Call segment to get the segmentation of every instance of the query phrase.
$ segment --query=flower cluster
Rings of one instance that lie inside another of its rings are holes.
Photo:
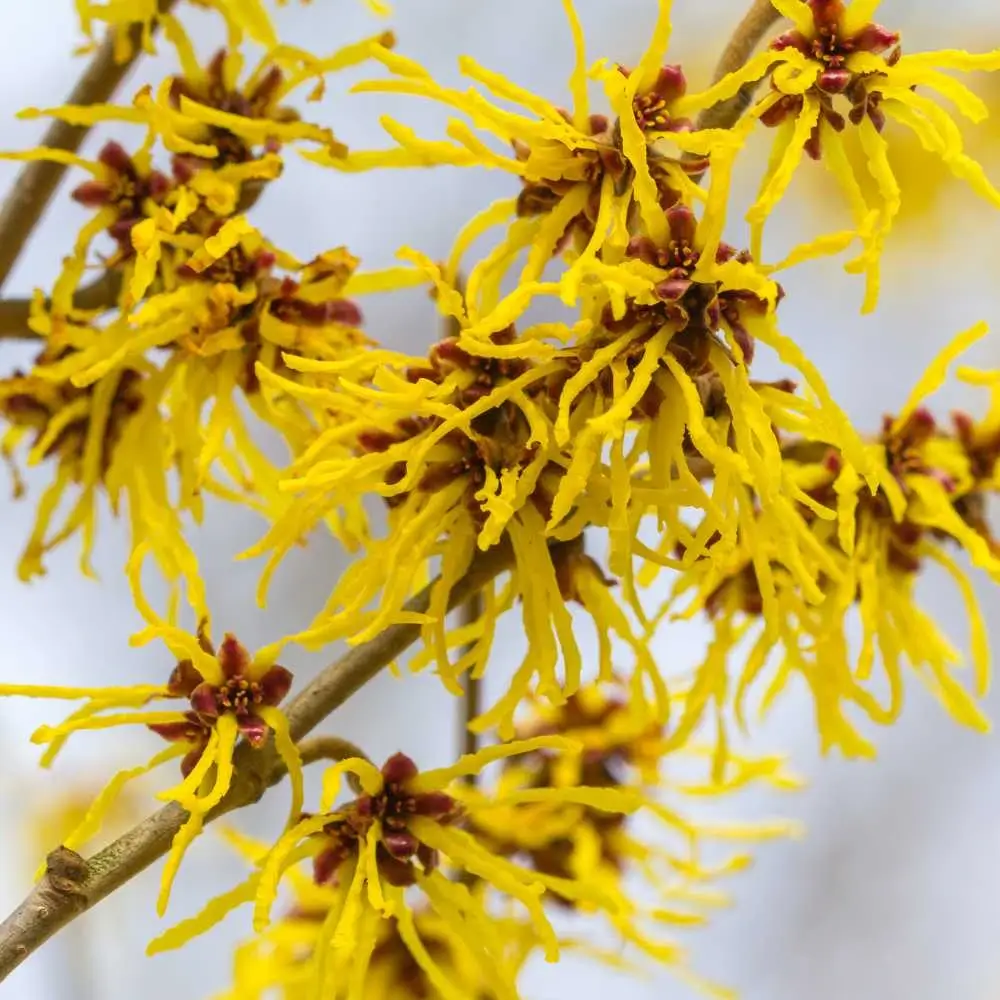
[[[794,832],[789,822],[713,824],[700,816],[695,801],[755,786],[797,787],[781,758],[746,752],[752,694],[764,713],[793,681],[809,689],[820,747],[852,757],[876,753],[864,723],[891,724],[901,715],[908,667],[960,723],[982,730],[990,668],[985,626],[965,561],[1000,583],[1000,549],[990,525],[989,500],[1000,484],[1000,375],[963,366],[956,377],[993,393],[988,414],[938,421],[925,403],[987,328],[980,323],[953,340],[874,435],[855,428],[784,321],[798,265],[861,245],[847,271],[866,275],[865,311],[876,307],[885,240],[902,208],[892,131],[899,124],[988,203],[1000,199],[935,93],[976,121],[985,105],[945,70],[1000,70],[1000,53],[903,52],[901,34],[874,21],[878,0],[772,0],[785,25],[763,49],[698,93],[670,58],[671,2],[663,0],[637,63],[589,62],[573,0],[562,0],[575,53],[566,109],[465,57],[463,90],[443,85],[384,32],[321,57],[280,42],[260,0],[197,0],[225,21],[227,48],[203,62],[171,4],[78,4],[85,35],[105,21],[122,62],[162,31],[180,69],[129,102],[25,110],[87,129],[107,120],[139,129],[135,145],[106,142],[94,160],[47,148],[3,155],[87,171],[71,197],[90,214],[49,293],[36,291],[24,322],[43,343],[33,366],[0,379],[1,448],[23,493],[15,452],[54,470],[19,568],[24,580],[42,574],[45,554],[79,531],[88,568],[101,496],[130,522],[130,590],[146,625],[132,644],[162,639],[175,663],[165,683],[113,687],[0,684],[0,694],[82,702],[64,721],[34,733],[49,766],[74,732],[137,725],[170,745],[111,779],[64,845],[73,850],[94,836],[125,785],[174,759],[182,780],[157,794],[181,815],[163,876],[160,913],[186,851],[216,814],[251,800],[287,773],[292,808],[273,843],[235,841],[252,865],[247,879],[153,941],[152,953],[180,947],[242,906],[253,907],[254,935],[236,953],[232,997],[517,999],[519,972],[536,950],[550,961],[590,943],[555,930],[567,910],[714,996],[732,995],[695,975],[673,931],[702,923],[725,897],[713,883],[751,863],[745,846],[719,861],[719,841],[751,842]],[[282,179],[286,149],[345,176],[371,168],[486,167],[513,175],[510,194],[468,221],[444,261],[403,246],[398,266],[371,272],[331,233],[330,250],[300,261],[250,221],[255,203]],[[301,630],[251,654],[230,634],[212,645],[205,583],[188,537],[208,495],[256,510],[267,525],[244,557],[263,557],[259,602],[290,551],[326,530],[355,557]],[[430,668],[469,708],[501,642],[514,657],[513,675],[466,725],[491,744],[431,771],[399,752],[379,766],[332,736],[304,742],[322,714],[415,641],[411,670]],[[358,66],[381,72],[353,90],[430,99],[450,116],[440,139],[383,116],[392,149],[351,150],[301,109],[323,95],[327,74]],[[826,165],[847,197],[854,223],[770,259],[763,227],[798,171]],[[385,350],[364,326],[356,298],[411,286],[428,290],[447,330],[425,353]],[[968,610],[973,685],[960,680],[961,657],[917,598],[917,582],[935,566],[952,578]],[[772,155],[744,228],[734,216],[732,182],[753,132],[774,136]],[[289,702],[288,646],[321,651],[342,640],[359,647]],[[690,671],[659,655],[663,627],[702,614],[713,635]],[[169,584],[169,615],[156,614],[142,590],[147,558]],[[330,759],[314,812],[304,812],[303,766]],[[260,424],[278,431],[288,457],[275,463],[257,443]],[[768,382],[754,376],[766,353],[788,370]],[[178,624],[182,592],[197,628]],[[246,73],[246,39],[264,52]]]
[[[240,496],[267,511],[277,505],[277,474],[242,420],[238,399],[284,434],[293,453],[299,446],[306,417],[280,399],[266,403],[254,369],[258,361],[283,372],[282,351],[306,358],[349,357],[367,347],[358,307],[343,293],[359,262],[341,246],[304,263],[275,246],[247,221],[245,213],[283,172],[282,145],[305,142],[341,156],[347,151],[329,129],[305,121],[285,102],[303,85],[312,83],[317,97],[326,74],[355,65],[394,40],[384,33],[320,59],[279,46],[244,80],[239,47],[227,48],[202,65],[180,22],[168,15],[161,19],[164,32],[180,57],[181,69],[154,92],[143,88],[130,106],[98,105],[25,110],[21,117],[51,116],[78,126],[120,120],[145,131],[134,152],[109,141],[93,162],[54,148],[3,154],[17,160],[47,160],[80,168],[92,176],[73,190],[72,199],[92,212],[47,299],[37,294],[27,326],[46,342],[32,369],[0,381],[0,404],[11,427],[2,444],[8,457],[21,440],[31,435],[30,463],[52,462],[57,468],[19,569],[26,580],[43,572],[42,556],[71,535],[83,531],[85,568],[94,539],[97,504],[103,490],[116,513],[125,500],[131,520],[134,547],[148,543],[167,578],[197,586],[197,565],[184,537],[184,514],[201,519],[204,492]],[[247,27],[238,5],[218,4],[234,39]],[[60,528],[51,524],[63,494],[74,487],[80,495]],[[92,246],[102,238],[110,247],[91,263]],[[101,274],[90,286],[80,286],[85,272]],[[170,159],[157,167],[158,146]]]
[[[815,537],[838,570],[822,580],[822,601],[811,602],[775,559],[745,547],[732,552],[729,565],[712,565],[705,559],[675,580],[672,596],[660,614],[686,617],[703,610],[715,621],[716,640],[696,674],[693,687],[706,694],[722,691],[728,659],[751,627],[758,634],[740,670],[732,702],[737,719],[746,727],[745,696],[769,667],[772,652],[780,649],[780,660],[761,702],[765,711],[795,674],[805,680],[815,701],[817,725],[823,748],[839,747],[846,755],[873,756],[875,749],[843,712],[851,704],[880,725],[895,722],[903,708],[904,665],[909,665],[959,722],[986,731],[989,721],[954,673],[962,659],[917,600],[914,588],[927,563],[936,563],[952,578],[968,610],[975,695],[983,698],[989,686],[990,656],[984,621],[972,583],[949,549],[961,548],[973,565],[1000,581],[1000,551],[987,518],[987,502],[997,485],[997,419],[994,411],[982,422],[957,412],[950,430],[942,428],[922,402],[943,381],[949,362],[986,332],[982,324],[960,336],[947,347],[895,416],[887,416],[870,449],[884,470],[879,490],[871,494],[836,449],[817,448],[813,442],[788,440],[783,458],[794,478],[828,516],[806,513]],[[679,743],[696,725],[709,700],[703,696],[688,705],[674,737]],[[862,631],[862,645],[855,658],[849,650],[848,632],[855,607]],[[959,373],[972,382],[991,384],[993,375],[966,368]],[[885,682],[875,675],[878,652]],[[877,690],[887,691],[887,703],[879,703]]]
[[[705,917],[676,907],[719,902],[698,883],[747,864],[742,854],[713,869],[700,865],[697,854],[701,831],[643,793],[614,768],[622,764],[643,771],[646,785],[654,784],[660,758],[655,731],[638,732],[625,702],[589,687],[561,714],[537,720],[531,727],[545,732],[461,758],[454,767],[421,773],[410,757],[397,752],[379,770],[361,757],[334,764],[325,778],[321,814],[306,816],[272,848],[254,855],[255,871],[247,881],[152,943],[151,952],[174,948],[210,928],[236,906],[254,901],[256,930],[265,936],[253,945],[255,960],[237,964],[237,980],[259,988],[259,977],[274,976],[273,984],[307,983],[333,997],[351,982],[364,990],[407,969],[446,996],[516,997],[515,977],[528,953],[539,945],[549,961],[558,959],[560,945],[542,904],[602,913],[623,936],[654,958],[677,966],[679,975],[694,978],[675,944],[651,939],[641,930],[640,917],[655,923],[697,924]],[[680,830],[690,850],[665,857],[676,883],[663,888],[664,905],[645,912],[624,894],[617,878],[626,859],[655,869],[655,851],[626,833],[626,817],[648,807]],[[729,789],[762,777],[781,787],[795,785],[777,760],[741,763],[724,781]],[[301,903],[276,925],[268,924],[279,879],[286,869]],[[455,782],[500,759],[509,765],[498,787],[480,792]],[[791,827],[781,823],[717,830],[722,835],[750,839],[790,833]],[[518,919],[496,917],[488,903],[497,893],[520,902],[533,933]],[[355,776],[359,796],[341,805],[333,806],[344,771]],[[304,923],[303,950],[279,952],[280,942]],[[607,858],[592,839],[602,829],[618,854]],[[296,863],[311,857],[313,885],[303,884]],[[419,906],[403,893],[414,886],[423,898]],[[258,966],[261,949],[270,959]]]

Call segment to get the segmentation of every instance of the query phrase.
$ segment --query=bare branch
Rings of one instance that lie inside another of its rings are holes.
[[[781,18],[780,13],[775,9],[770,0],[753,0],[751,7],[735,30],[722,55],[716,69],[713,82],[717,82],[730,73],[737,71],[744,66],[767,33]],[[736,96],[703,111],[697,121],[697,129],[719,128],[724,129],[732,127],[750,106],[759,82],[754,82],[744,86]]]
[[[152,815],[87,861],[63,847],[49,856],[46,873],[19,907],[0,926],[0,981],[61,928],[129,881],[169,851],[173,838],[189,816],[186,811],[174,802]],[[391,626],[370,641],[354,647],[306,686],[287,706],[286,712],[292,736],[297,742],[416,641],[421,632],[418,624],[400,624]],[[236,778],[224,801],[206,817],[210,820],[256,801],[285,774],[272,740],[258,751],[243,743],[235,753]],[[505,542],[477,556],[464,578],[451,590],[449,610],[463,603],[509,566],[513,555]],[[406,611],[425,614],[429,606],[430,586],[407,603]]]
[[[65,164],[43,161],[26,163],[16,178],[13,188],[0,209],[0,288],[5,283],[16,261],[39,221],[67,168]],[[141,26],[137,25],[130,29],[133,55],[124,63],[115,61],[113,34],[109,31],[65,103],[83,106],[108,102],[141,53]],[[89,131],[88,127],[74,126],[55,119],[44,134],[39,145],[74,152],[78,150]],[[167,13],[177,0],[160,0],[159,10]]]
[[[353,758],[359,758],[369,760],[368,755],[357,745],[345,739],[331,735],[320,735],[303,740],[298,747],[303,766],[323,760],[341,761]],[[274,773],[278,772],[280,768],[276,768]]]
[[[122,283],[122,273],[117,270],[108,270],[89,284],[78,289],[74,294],[73,307],[82,310],[112,309],[117,303]],[[0,300],[0,340],[6,339],[23,340],[38,339],[38,335],[27,326],[32,300],[26,297],[6,300]]]
[[[459,725],[460,723],[459,745],[463,753],[468,754],[476,752],[478,745],[477,735],[470,727],[471,723],[480,713],[481,691],[481,680],[470,670],[464,677],[464,693],[461,699]],[[463,624],[473,624],[480,618],[483,608],[482,595],[478,592],[461,607]],[[475,780],[475,775],[470,775],[467,780],[472,784]],[[465,647],[463,654],[468,652],[469,647]]]

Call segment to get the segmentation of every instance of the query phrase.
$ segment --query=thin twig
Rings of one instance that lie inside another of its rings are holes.
[[[87,861],[74,852],[61,847],[49,855],[46,873],[19,907],[0,926],[0,982],[56,932],[162,857],[170,848],[174,837],[189,815],[175,802],[156,812]],[[298,743],[315,727],[419,638],[419,624],[397,624],[389,627],[372,640],[356,646],[322,672],[289,703],[286,712],[292,737]],[[207,821],[257,801],[268,787],[278,782],[284,773],[272,739],[260,751],[243,744],[235,755],[236,778],[224,801],[207,816]],[[463,579],[451,590],[449,610],[463,603],[511,564],[512,553],[505,542],[478,556]],[[419,614],[427,612],[431,590],[429,586],[405,605],[408,612]]]
[[[464,677],[464,692],[461,699],[459,745],[463,754],[475,753],[478,748],[478,735],[471,727],[472,721],[480,714],[481,692],[481,682],[475,670],[469,670]],[[473,625],[482,616],[483,604],[481,593],[478,592],[461,607],[462,624]],[[467,781],[471,784],[475,784],[475,775],[469,775]],[[473,643],[461,650],[463,655],[468,653]]]
[[[122,273],[118,270],[108,270],[89,284],[80,288],[74,293],[73,308],[81,310],[99,310],[110,309],[116,305],[122,284]],[[38,335],[27,326],[32,302],[29,298],[0,299],[0,339],[26,340],[37,339]]]
[[[297,745],[303,766],[320,761],[332,761],[337,762],[353,758],[370,759],[359,746],[349,741],[336,736],[322,735],[305,739]],[[363,791],[359,777],[353,772],[348,772],[347,777],[348,783],[356,795],[361,795]],[[269,778],[270,785],[276,783],[288,771],[280,760]]]
[[[67,168],[66,164],[44,161],[26,163],[17,177],[11,191],[0,209],[0,288],[5,283],[21,252],[38,223]],[[142,25],[134,25],[130,30],[132,56],[123,63],[116,62],[113,34],[110,30],[65,103],[84,106],[108,102],[141,53]],[[88,127],[72,125],[55,119],[41,138],[41,146],[74,152],[78,150],[89,131]],[[159,0],[160,12],[167,13],[177,0]]]
[[[459,737],[458,744],[462,754],[474,754],[479,748],[478,734],[471,728],[471,723],[480,714],[481,692],[481,681],[473,668],[466,673],[463,682],[464,690],[459,705]],[[478,592],[461,607],[462,624],[471,624],[479,620],[483,610],[482,592]],[[459,879],[465,886],[473,886],[478,880],[478,876],[467,870],[462,870],[459,874]],[[472,788],[476,785],[477,776],[473,773],[464,777],[464,782]],[[462,649],[463,655],[471,649],[472,643]]]
[[[781,14],[775,9],[770,0],[753,0],[752,5],[732,35],[716,67],[713,83],[742,68],[750,58],[767,33],[781,18]],[[719,128],[724,129],[731,128],[750,106],[759,83],[755,81],[744,86],[736,96],[702,111],[697,122],[697,129]]]
[[[353,758],[369,759],[362,749],[355,744],[345,739],[330,735],[320,735],[303,740],[297,745],[303,766],[323,760],[341,761]],[[281,768],[276,768],[274,772],[280,774]]]

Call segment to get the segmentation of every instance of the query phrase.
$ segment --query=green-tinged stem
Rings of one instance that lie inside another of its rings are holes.
[[[166,853],[189,814],[174,802],[153,814],[87,861],[63,847],[49,855],[46,873],[16,910],[0,926],[0,981],[65,925],[128,882]],[[290,701],[285,711],[293,739],[298,742],[420,637],[419,624],[400,624],[391,626],[370,641],[357,645],[328,667]],[[206,817],[210,820],[256,801],[285,774],[272,740],[258,751],[244,744],[235,755],[236,778],[225,800]],[[509,545],[502,544],[478,556],[450,594],[449,609],[462,605],[513,562]],[[330,737],[302,743],[308,753],[328,751],[351,754],[358,749],[341,741],[334,748]],[[428,611],[431,590],[429,586],[407,603],[406,611],[419,614]]]

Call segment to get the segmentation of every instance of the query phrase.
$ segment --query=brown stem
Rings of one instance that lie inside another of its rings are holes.
[[[459,708],[459,746],[462,754],[474,754],[479,748],[478,734],[470,728],[472,721],[480,714],[481,696],[481,681],[471,668],[466,674],[463,681],[464,689]],[[483,611],[483,602],[481,592],[477,592],[461,608],[462,624],[472,624],[479,619]],[[467,870],[462,870],[458,878],[465,886],[473,886],[478,880],[478,876]],[[475,787],[477,775],[471,773],[462,780],[471,787]],[[461,650],[463,655],[469,651],[472,643]]]
[[[354,757],[369,760],[367,754],[354,743],[336,736],[328,735],[321,735],[303,740],[298,745],[299,752],[302,763],[306,765],[323,760],[336,761],[343,761]],[[282,769],[276,768],[276,773]]]
[[[781,18],[780,13],[775,9],[770,0],[753,0],[751,7],[733,33],[718,63],[713,79],[713,83],[744,66],[767,33]],[[759,83],[755,81],[744,86],[736,96],[702,111],[697,122],[697,129],[719,128],[724,129],[732,127],[750,106]]]
[[[13,188],[0,209],[0,288],[5,283],[22,250],[39,221],[67,168],[65,164],[46,161],[26,163],[16,178]],[[109,32],[67,99],[67,104],[88,106],[108,102],[141,52],[141,25],[134,25],[130,30],[133,55],[123,63],[115,62],[113,33]],[[89,131],[88,127],[71,125],[55,119],[43,135],[39,145],[74,152],[78,150]],[[160,0],[159,10],[167,13],[177,0]]]
[[[370,760],[361,748],[349,741],[335,736],[322,735],[305,739],[297,745],[303,766],[320,761],[342,761],[353,757]],[[350,771],[347,775],[348,783],[357,796],[363,792],[359,777]],[[275,783],[288,771],[279,760],[271,776],[270,785]]]
[[[149,817],[88,860],[62,847],[49,855],[46,873],[26,898],[0,926],[0,982],[56,932],[162,857],[170,848],[174,836],[188,818],[188,813],[174,802]],[[286,711],[292,738],[298,742],[331,713],[418,639],[421,627],[416,624],[398,624],[389,627],[372,640],[356,646],[322,672],[288,704]],[[224,801],[208,815],[207,821],[258,800],[284,773],[272,740],[259,750],[240,745],[235,756],[236,777]],[[503,543],[476,557],[465,577],[451,590],[449,610],[463,603],[511,564],[512,556],[509,545]],[[432,588],[428,587],[406,604],[406,611],[419,614],[427,612]]]
[[[481,713],[481,682],[471,669],[464,677],[464,693],[461,699],[459,745],[463,754],[475,753],[478,748],[478,736],[470,727],[473,720]],[[472,624],[479,620],[483,609],[482,595],[478,592],[463,605],[461,609],[463,624]],[[471,784],[475,784],[475,775],[469,775],[467,781]],[[467,653],[471,647],[466,646],[462,653]]]
[[[122,273],[117,270],[108,270],[89,284],[80,288],[74,293],[73,304],[74,308],[82,310],[110,309],[117,304],[122,282]],[[31,340],[39,336],[27,326],[32,301],[27,298],[17,298],[0,301],[0,339]]]

